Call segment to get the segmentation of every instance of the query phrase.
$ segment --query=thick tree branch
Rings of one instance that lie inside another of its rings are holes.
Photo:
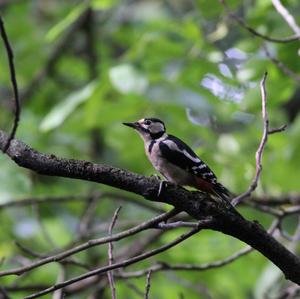
[[[198,192],[191,192],[179,187],[173,186],[169,186],[163,190],[158,199],[157,192],[160,182],[155,178],[147,178],[141,175],[138,175],[125,170],[105,165],[94,164],[90,162],[70,159],[59,158],[54,155],[48,155],[34,150],[22,142],[14,139],[11,143],[6,154],[20,166],[30,169],[40,174],[86,180],[96,182],[138,194],[149,200],[164,202],[174,206],[178,209],[186,212],[194,218],[199,220],[211,215],[214,219],[209,228],[232,236],[248,244],[260,252],[281,269],[286,278],[300,285],[300,260],[272,237],[257,223],[248,221],[241,216],[232,207],[224,206],[224,202],[217,202],[210,198],[209,195]],[[4,132],[0,131],[0,146],[1,150],[5,146],[8,137]]]

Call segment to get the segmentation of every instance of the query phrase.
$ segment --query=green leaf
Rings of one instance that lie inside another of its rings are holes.
[[[119,2],[119,0],[93,0],[91,3],[92,8],[96,10],[106,10],[111,8]]]
[[[112,84],[117,90],[123,94],[133,93],[140,94],[144,93],[148,85],[148,80],[145,75],[140,72],[131,65],[127,64],[123,64],[111,68],[109,71],[109,77]]]
[[[45,117],[42,121],[40,125],[40,130],[46,132],[51,130],[61,125],[65,120],[79,105],[87,100],[91,97],[94,92],[97,85],[96,82],[91,82],[80,90],[70,94],[65,100],[54,107]]]
[[[70,12],[67,16],[51,28],[46,35],[46,39],[48,42],[52,42],[73,23],[75,22],[82,13],[87,7],[88,6],[87,2],[83,2],[78,5],[72,10]]]

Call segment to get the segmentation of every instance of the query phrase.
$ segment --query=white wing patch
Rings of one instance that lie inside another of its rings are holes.
[[[164,140],[164,143],[167,144],[170,149],[173,150],[177,151],[183,154],[189,159],[196,163],[202,162],[201,161],[198,157],[194,157],[188,153],[185,149],[181,150],[179,148],[176,143],[171,140]]]
[[[191,160],[196,163],[202,162],[201,161],[198,157],[194,157],[191,155],[185,150],[183,150],[183,154],[189,158]]]
[[[201,164],[195,167],[197,169],[202,169],[207,168],[207,165],[204,163]],[[193,168],[194,168],[194,167],[193,166]]]

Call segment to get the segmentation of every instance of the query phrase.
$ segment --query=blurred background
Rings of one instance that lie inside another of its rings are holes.
[[[264,169],[256,194],[258,199],[279,198],[299,195],[300,139],[300,107],[299,40],[283,43],[269,42],[254,35],[238,24],[219,1],[159,0],[145,1],[125,0],[57,1],[1,0],[0,9],[14,54],[17,77],[21,98],[22,112],[17,137],[37,150],[60,157],[79,159],[116,166],[149,176],[155,173],[144,153],[142,142],[136,133],[121,124],[125,121],[133,121],[145,117],[158,117],[164,121],[169,132],[185,141],[210,165],[222,183],[235,193],[241,193],[247,189],[255,173],[255,153],[262,135],[261,102],[259,83],[265,71],[269,74],[267,81],[268,106],[271,128],[289,124],[285,132],[270,136],[263,158]],[[6,155],[0,155],[0,224],[2,231],[0,238],[0,255],[3,259],[1,270],[28,264],[35,255],[26,253],[15,242],[39,254],[45,255],[79,244],[88,239],[107,235],[107,227],[116,208],[123,205],[115,230],[120,231],[157,214],[154,209],[141,206],[142,198],[94,183],[53,177],[44,177],[18,167]],[[228,265],[217,269],[199,272],[162,272],[153,274],[150,294],[151,298],[278,298],[280,291],[287,286],[278,269],[258,253],[254,252]],[[237,240],[213,231],[204,231],[172,250],[129,268],[135,270],[148,267],[156,261],[201,264],[224,258],[246,246]],[[270,37],[284,38],[295,34],[269,0],[248,1],[227,1],[232,12],[256,30]],[[19,298],[55,283],[62,266],[50,263],[19,278],[5,277],[0,280],[13,298]],[[0,128],[9,131],[13,121],[13,103],[6,52],[2,45],[0,52]],[[141,234],[138,245],[134,237],[115,244],[115,254],[121,258],[124,250],[139,252],[162,245],[178,236],[183,230],[158,233],[147,231]],[[145,276],[139,278],[115,281],[118,298],[143,298]],[[111,298],[109,288],[98,282],[67,294],[72,298]],[[86,265],[100,265],[107,262],[107,246],[101,246],[82,253],[76,257]],[[256,219],[267,228],[272,223],[272,216],[248,205],[238,209],[250,220]],[[300,24],[300,3],[296,0],[282,2]],[[285,217],[283,224],[288,233],[293,233],[298,223],[298,214]],[[66,279],[87,271],[75,265],[66,265]],[[19,206],[17,202],[24,199],[33,200]],[[171,209],[164,205],[150,205],[157,208]],[[99,195],[99,191],[117,194]],[[281,239],[283,243],[289,246],[288,241]],[[293,251],[300,249],[297,243]]]

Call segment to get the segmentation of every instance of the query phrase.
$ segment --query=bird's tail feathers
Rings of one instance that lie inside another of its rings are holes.
[[[234,207],[231,203],[231,201],[235,196],[235,194],[234,194],[221,184],[219,183],[218,183],[214,185],[214,187],[213,191],[216,196],[221,199],[226,203],[228,207],[236,216],[241,217],[242,217],[239,213]]]
[[[216,195],[220,198],[230,203],[231,200],[234,196],[226,187],[219,183],[216,183],[214,186],[213,190]]]

